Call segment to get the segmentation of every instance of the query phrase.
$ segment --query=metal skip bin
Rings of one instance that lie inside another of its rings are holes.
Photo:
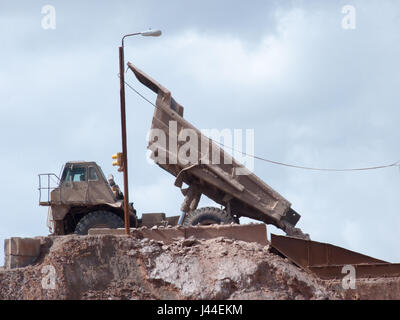
[[[390,263],[359,253],[330,244],[271,234],[271,246],[281,254],[306,271],[316,274],[320,278],[326,280],[343,278],[343,267],[350,265],[354,267],[357,278],[396,277],[400,277],[400,264],[396,263]]]
[[[204,135],[183,117],[184,108],[171,96],[171,92],[132,64],[127,64],[140,82],[157,94],[150,135],[148,148],[151,152],[151,158],[161,167],[176,177],[175,185],[181,189],[184,196],[194,190],[198,194],[203,194],[221,205],[226,207],[229,212],[239,217],[246,217],[272,224],[288,233],[293,233],[294,227],[301,216],[291,208],[291,203],[254,174],[247,169],[226,152],[214,141]],[[182,160],[181,153],[189,150],[190,156]],[[181,137],[188,135],[190,139],[182,141]],[[183,182],[190,187],[186,189],[183,188]]]

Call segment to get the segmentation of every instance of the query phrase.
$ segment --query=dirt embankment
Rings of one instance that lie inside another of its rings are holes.
[[[331,299],[340,298],[333,289],[328,289],[320,280],[298,268],[284,259],[270,252],[268,246],[223,238],[218,238],[209,240],[179,239],[169,244],[152,240],[123,236],[102,235],[98,236],[79,236],[72,235],[68,236],[42,238],[41,256],[34,265],[23,268],[0,271],[0,299]]]
[[[340,296],[341,299],[350,300],[400,300],[400,277],[383,277],[379,278],[374,278],[356,279],[356,289],[343,290],[341,281],[336,280],[326,281],[325,284],[328,289],[336,291]]]

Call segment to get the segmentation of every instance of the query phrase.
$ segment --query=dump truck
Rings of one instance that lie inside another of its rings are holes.
[[[163,213],[142,214],[141,219],[137,216],[135,208],[130,204],[130,226],[135,227],[143,225],[161,224],[170,225],[180,224],[185,226],[196,225],[239,223],[241,216],[271,224],[285,231],[288,235],[304,238],[309,237],[295,227],[301,216],[291,206],[290,202],[235,159],[214,141],[203,134],[183,117],[184,108],[172,96],[170,91],[132,64],[128,62],[128,67],[134,74],[138,81],[157,94],[148,145],[150,156],[156,164],[175,177],[175,186],[179,187],[184,197],[183,203],[180,209],[182,215],[167,218]],[[87,234],[89,228],[100,227],[118,228],[123,226],[123,195],[112,176],[107,180],[101,168],[94,162],[67,162],[60,178],[53,174],[39,174],[40,205],[49,206],[48,224],[52,226],[54,234],[66,234],[70,233]],[[213,200],[219,207],[197,208],[202,195]],[[47,192],[47,200],[42,202],[41,197]],[[55,180],[55,186],[51,186],[51,179]],[[42,179],[48,182],[42,186]]]

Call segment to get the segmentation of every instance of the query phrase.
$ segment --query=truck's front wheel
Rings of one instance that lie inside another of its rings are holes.
[[[75,234],[84,235],[88,234],[89,229],[94,228],[122,228],[124,225],[123,221],[120,217],[115,214],[111,212],[105,211],[95,211],[89,213],[80,219],[75,229]]]
[[[185,219],[183,223],[184,226],[199,225],[224,224],[229,224],[235,222],[232,216],[224,210],[218,208],[212,207],[203,207],[205,208],[200,208],[193,211],[188,214]]]

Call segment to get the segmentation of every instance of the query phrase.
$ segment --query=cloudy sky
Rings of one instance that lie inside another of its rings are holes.
[[[38,173],[51,172],[58,173],[67,160],[93,160],[99,163],[106,174],[113,173],[121,186],[122,177],[111,164],[111,155],[121,150],[119,107],[118,48],[123,34],[159,27],[164,32],[161,38],[130,37],[126,42],[125,57],[163,84],[185,108],[185,118],[200,129],[255,129],[255,155],[304,166],[341,168],[370,166],[392,163],[400,159],[398,126],[400,91],[400,3],[396,1],[237,1],[72,1],[20,1],[0,0],[0,141],[2,148],[0,193],[3,201],[0,216],[0,241],[11,236],[32,236],[49,234],[46,225],[47,208],[38,206]],[[400,262],[400,213],[400,173],[398,168],[361,172],[315,172],[276,166],[255,161],[255,173],[289,200],[302,217],[298,225],[315,240],[338,245],[392,262]],[[151,123],[153,108],[132,92],[127,90],[127,116],[131,198],[139,212],[165,212],[169,215],[177,215],[183,198],[179,190],[173,186],[174,177],[146,161],[146,136]],[[42,7],[52,5],[56,13],[56,29],[43,29]],[[341,10],[347,4],[355,8],[355,29],[344,29],[342,22],[346,15]],[[132,73],[127,73],[127,81],[152,101],[155,95],[137,82]],[[204,198],[201,205],[213,204]],[[271,226],[270,231],[280,232]]]

